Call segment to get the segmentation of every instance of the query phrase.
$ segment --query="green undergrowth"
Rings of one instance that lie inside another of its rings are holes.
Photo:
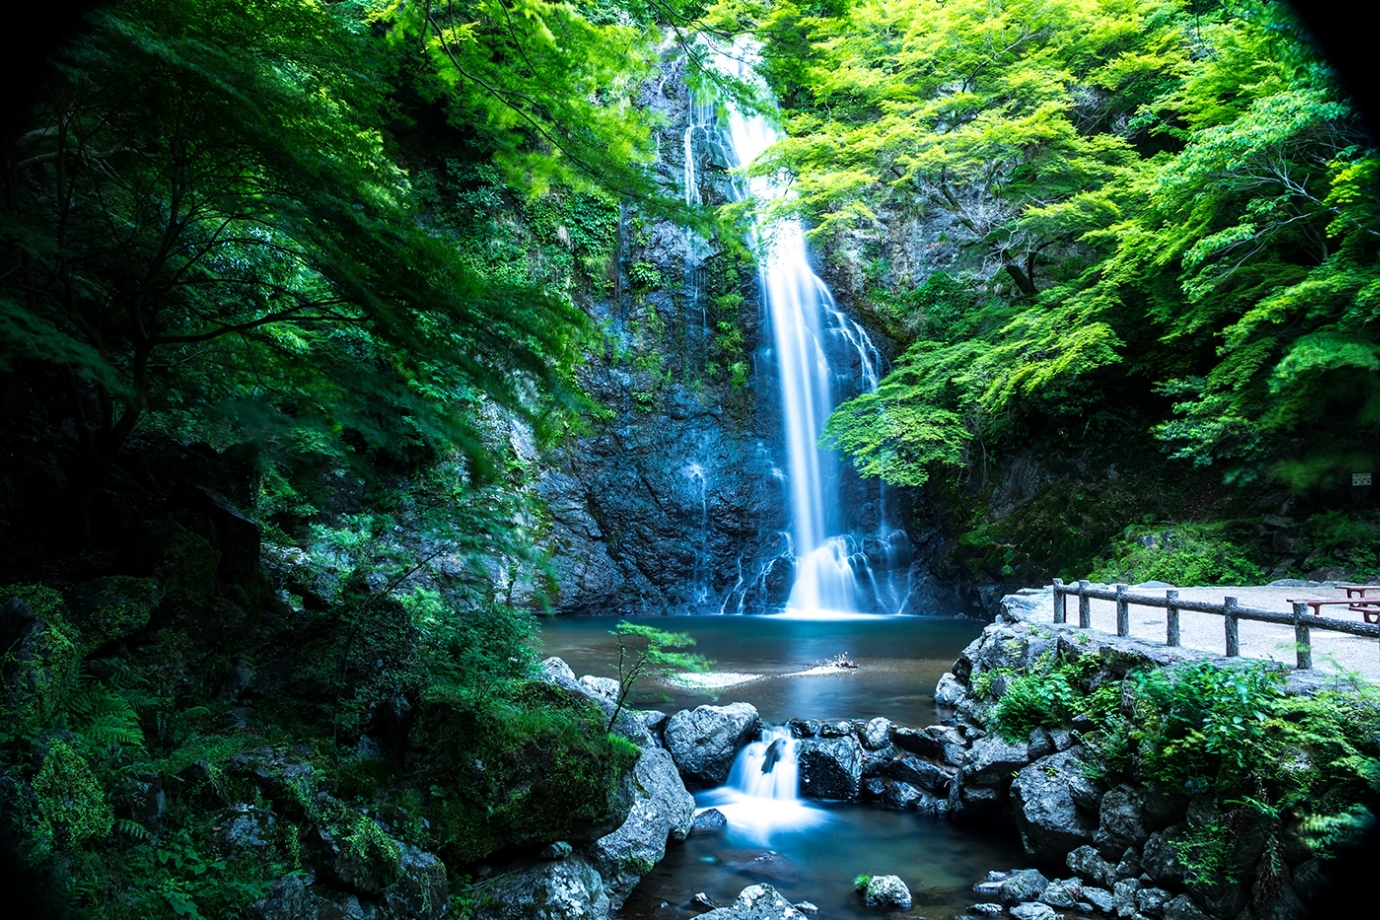
[[[1191,882],[1239,876],[1252,867],[1235,865],[1236,841],[1255,834],[1277,849],[1289,830],[1324,857],[1334,845],[1355,839],[1373,823],[1380,804],[1380,691],[1363,679],[1308,695],[1286,692],[1284,672],[1263,663],[1223,667],[1204,661],[1164,668],[1132,670],[1119,679],[1106,656],[1067,651],[1046,653],[1026,672],[997,669],[974,678],[974,693],[993,702],[986,727],[1012,742],[1025,740],[1034,729],[1079,726],[1090,772],[1111,784],[1124,782],[1156,789],[1170,797],[1202,804],[1190,810],[1185,833],[1175,843]],[[1270,856],[1257,870],[1269,874],[1278,861]]]
[[[278,641],[298,648],[293,672],[276,694],[243,700],[221,689],[235,671],[207,656],[225,637],[177,634],[162,625],[187,615],[184,596],[172,592],[137,615],[76,618],[59,592],[36,585],[0,588],[0,601],[24,631],[3,654],[7,718],[0,732],[0,829],[45,881],[45,892],[64,916],[119,919],[235,917],[285,875],[310,872],[371,893],[399,880],[404,846],[439,854],[455,880],[473,863],[497,851],[588,838],[616,827],[626,776],[639,755],[635,745],[606,731],[604,712],[583,697],[534,679],[533,618],[512,608],[457,603],[454,593],[412,587],[388,596],[355,593],[389,568],[389,554],[374,552],[360,571],[343,571],[342,555],[332,556],[341,587],[320,612],[303,611]],[[240,664],[251,672],[271,663],[272,642],[257,661],[247,649]],[[141,624],[111,646],[111,623]],[[390,738],[390,724],[411,725],[405,736]],[[155,601],[136,584],[128,596]],[[313,580],[320,584],[330,566],[322,561]]]
[[[1239,534],[1244,529],[1240,524],[1220,523],[1177,527],[1127,527],[1113,545],[1111,557],[1100,559],[1089,577],[1102,582],[1134,584],[1153,580],[1178,585],[1198,586],[1259,584],[1270,579],[1266,568],[1264,555],[1249,537]]]

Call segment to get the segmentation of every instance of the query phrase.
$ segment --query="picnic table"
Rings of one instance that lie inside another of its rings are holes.
[[[1310,607],[1314,616],[1321,616],[1321,608],[1325,606],[1345,606],[1348,611],[1361,612],[1364,622],[1372,624],[1380,624],[1380,585],[1337,585],[1347,592],[1347,599],[1327,598],[1313,598],[1287,599],[1290,604],[1305,604]],[[1378,592],[1376,596],[1368,597],[1366,592]]]

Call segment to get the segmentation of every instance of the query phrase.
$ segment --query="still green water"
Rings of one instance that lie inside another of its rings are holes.
[[[663,629],[688,633],[697,641],[694,651],[714,661],[712,671],[759,675],[760,679],[712,691],[691,691],[661,682],[648,682],[635,693],[635,706],[671,712],[711,702],[749,702],[768,723],[779,724],[792,717],[826,719],[886,717],[907,727],[933,724],[937,719],[932,696],[939,677],[951,667],[958,653],[981,632],[981,624],[966,619],[899,616],[856,616],[825,618],[782,616],[681,616],[628,618]],[[550,618],[542,621],[542,654],[562,657],[577,674],[616,677],[617,653],[611,631],[617,618]],[[844,652],[859,666],[856,670],[809,676],[791,676]]]

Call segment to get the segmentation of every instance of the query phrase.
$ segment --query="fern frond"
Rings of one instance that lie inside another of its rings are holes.
[[[66,707],[71,719],[71,727],[86,744],[98,747],[108,747],[120,745],[143,746],[144,738],[137,715],[130,701],[104,684],[96,682],[84,674],[80,684],[67,698]]]
[[[115,824],[115,829],[119,833],[139,841],[149,840],[151,837],[150,831],[141,824],[131,819],[125,818],[117,818]]]

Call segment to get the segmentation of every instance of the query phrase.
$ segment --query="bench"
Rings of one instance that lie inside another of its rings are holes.
[[[1362,585],[1340,584],[1336,586],[1339,589],[1345,590],[1348,598],[1358,597],[1366,600],[1367,591],[1373,591],[1380,592],[1380,585]]]
[[[1361,612],[1365,623],[1380,624],[1380,597],[1368,598],[1363,596],[1359,598],[1349,596],[1347,600],[1334,598],[1322,599],[1287,599],[1290,604],[1304,604],[1310,607],[1314,616],[1321,616],[1321,606],[1345,606],[1350,611]]]

